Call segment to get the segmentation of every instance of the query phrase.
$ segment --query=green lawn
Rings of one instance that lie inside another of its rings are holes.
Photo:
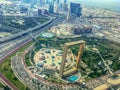
[[[1,87],[4,88],[4,86],[0,81],[0,89]]]
[[[12,54],[1,64],[0,65],[0,73],[2,73],[5,77],[6,75],[6,79],[7,78],[17,87],[21,90],[26,90],[26,86],[21,83],[16,77],[13,72],[11,68],[10,61],[11,61],[11,57],[16,55],[17,52],[22,52],[28,48],[29,46],[33,44],[33,42],[30,42],[30,43],[24,46]]]
[[[45,18],[41,18],[39,17],[34,20],[36,20],[40,23],[42,24],[43,23],[48,21],[50,19]]]
[[[21,29],[21,32],[23,30],[27,30],[28,28],[32,28],[38,25],[38,23],[42,23],[41,24],[46,22],[50,19],[46,18],[48,17],[42,16],[34,18],[28,17],[15,17],[17,18],[13,17],[4,16],[4,19],[2,23],[3,23],[2,27],[0,27],[0,30],[3,32],[10,32],[12,34],[19,33]]]
[[[103,62],[102,61],[99,55],[94,50],[93,52],[93,48],[97,48],[100,52],[102,55],[102,57],[106,60],[104,61],[108,61],[108,60],[112,62],[111,66],[110,64],[111,69],[115,71],[120,69],[120,59],[119,61],[120,53],[120,48],[118,43],[114,43],[110,41],[105,39],[101,39],[93,37],[89,37],[83,36],[82,37],[70,38],[63,38],[65,39],[60,38],[46,39],[40,37],[38,38],[39,42],[42,44],[36,43],[38,44],[35,44],[36,49],[37,47],[36,51],[43,47],[41,44],[48,46],[49,44],[49,47],[53,47],[57,49],[59,48],[63,49],[63,44],[67,42],[70,42],[80,40],[84,40],[86,43],[87,49],[85,48],[83,52],[82,59],[82,61],[86,64],[86,68],[79,68],[81,69],[81,73],[85,75],[82,76],[89,76],[84,79],[88,80],[92,78],[96,78],[104,75],[107,74],[107,71],[105,71],[104,66],[105,65],[99,64]],[[73,54],[77,55],[78,54],[79,46],[80,45],[75,45],[71,47],[68,47],[72,50]],[[87,68],[91,70],[89,71],[84,71],[87,70]],[[84,66],[84,64],[82,65],[81,63],[81,66]]]
[[[27,53],[25,56],[25,62],[27,66],[32,66],[31,61],[30,63],[29,54],[31,53]]]

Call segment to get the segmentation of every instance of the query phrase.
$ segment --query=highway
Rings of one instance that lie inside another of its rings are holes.
[[[42,24],[40,24],[32,28],[30,28],[26,30],[19,33],[13,35],[9,37],[0,38],[0,44],[3,43],[7,42],[20,37],[27,34],[31,31],[35,31],[36,29],[40,28],[40,29],[51,23],[54,19],[51,17],[49,17],[50,20],[49,21]]]
[[[12,40],[6,41],[8,42],[5,41],[4,43],[0,43],[0,65],[5,59],[6,58],[11,54],[23,46],[27,44],[31,41],[32,41],[32,39],[29,33],[26,33],[24,36],[24,34],[20,36],[15,38]],[[63,18],[58,18],[54,20],[48,24],[48,23],[43,27],[41,29],[41,26],[39,26],[36,28],[34,28],[28,32],[32,33],[32,34],[36,39],[42,31],[47,30],[51,27],[57,24],[58,24],[63,21]],[[16,86],[9,81],[5,76],[0,73],[0,79],[13,90],[19,90]]]
[[[32,40],[30,34],[29,36],[30,31],[34,37],[37,38],[42,31],[47,30],[51,27],[62,22],[64,19],[63,17],[58,17],[60,18],[52,19],[52,21],[47,22],[49,23],[45,23],[42,25],[40,25],[30,29],[29,31],[28,29],[27,33],[23,32],[25,33],[21,35],[19,33],[19,36],[6,42],[6,41],[1,43],[0,46],[0,50],[1,48],[0,53],[0,62],[1,64],[3,60],[12,53],[13,53],[13,52],[17,47],[18,49],[21,45],[25,45],[23,44],[30,40]],[[17,35],[13,36],[14,37]]]
[[[16,86],[7,79],[4,75],[0,74],[0,79],[8,86],[13,90],[19,90]]]

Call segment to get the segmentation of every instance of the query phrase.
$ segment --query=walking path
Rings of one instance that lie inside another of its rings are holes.
[[[0,74],[0,79],[8,86],[13,90],[19,90],[16,86],[9,81],[4,75]]]

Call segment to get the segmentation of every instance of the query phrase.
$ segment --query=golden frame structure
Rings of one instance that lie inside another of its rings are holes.
[[[60,71],[60,77],[62,78],[69,75],[70,74],[77,72],[78,68],[79,70],[79,66],[81,59],[82,55],[85,44],[85,41],[81,40],[80,41],[76,41],[68,43],[65,43],[64,46],[64,50],[62,60]],[[72,45],[80,45],[79,52],[78,50],[78,55],[76,61],[77,59],[76,64],[77,65],[73,68],[65,72],[64,71],[66,58],[67,56],[67,51],[70,46],[74,46]]]

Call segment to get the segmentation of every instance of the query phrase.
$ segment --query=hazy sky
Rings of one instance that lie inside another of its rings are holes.
[[[93,4],[91,3],[96,4],[96,3],[99,4],[107,5],[105,4],[110,5],[115,5],[115,4],[120,6],[120,0],[67,0],[69,1],[78,2],[82,2],[84,5],[84,3],[88,3]]]
[[[67,0],[70,1],[75,2],[79,2],[85,5],[93,6],[94,7],[98,7],[110,9],[117,11],[120,11],[120,0]]]
[[[120,2],[120,0],[67,0],[70,1],[85,1],[90,2],[88,1],[95,2]]]

